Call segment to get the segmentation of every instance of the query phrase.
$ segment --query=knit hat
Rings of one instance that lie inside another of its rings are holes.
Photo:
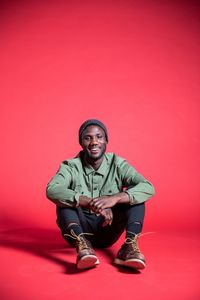
[[[85,129],[89,126],[94,125],[101,127],[104,131],[106,140],[108,143],[108,136],[107,129],[104,124],[100,121],[96,119],[88,119],[90,120],[86,120],[80,127],[79,132],[79,142],[81,145],[82,134]]]

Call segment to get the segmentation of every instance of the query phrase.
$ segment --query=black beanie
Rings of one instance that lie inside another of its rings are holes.
[[[100,121],[96,119],[88,119],[90,120],[86,120],[81,126],[79,130],[79,142],[81,145],[81,140],[83,131],[89,126],[91,125],[95,125],[100,127],[104,130],[105,134],[106,141],[108,142],[108,136],[107,129],[104,124]]]

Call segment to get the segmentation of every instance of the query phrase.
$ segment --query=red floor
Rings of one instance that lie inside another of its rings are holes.
[[[24,299],[28,300],[75,299],[137,299],[143,300],[150,299],[196,300],[200,299],[199,274],[200,265],[199,256],[200,244],[198,235],[185,233],[178,234],[170,234],[159,232],[144,236],[140,238],[140,246],[147,259],[147,268],[140,273],[125,269],[119,269],[111,264],[121,242],[121,240],[111,248],[104,250],[96,250],[101,264],[95,269],[79,272],[74,265],[75,259],[74,250],[69,247],[61,238],[57,229],[31,228],[23,228],[19,229],[1,232],[2,249],[0,258],[1,260],[1,300],[8,300]]]

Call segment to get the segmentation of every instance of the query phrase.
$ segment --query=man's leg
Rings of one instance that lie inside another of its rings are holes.
[[[108,226],[103,227],[104,219],[101,215],[97,216],[94,214],[90,214],[86,215],[89,226],[92,228],[93,236],[91,237],[93,245],[98,248],[105,248],[109,247],[115,243],[120,237],[121,235],[124,231],[126,227],[126,218],[122,208],[125,205],[121,204],[112,208],[113,214],[113,220],[111,225],[106,225]]]
[[[76,248],[77,254],[77,267],[80,269],[85,269],[90,268],[96,266],[99,262],[97,257],[89,241],[86,236],[91,234],[91,232],[85,232],[87,225],[87,221],[84,217],[84,215],[81,210],[81,208],[69,208],[57,207],[57,223],[60,229],[61,229],[62,235],[70,244]]]
[[[105,248],[110,246],[114,244],[120,237],[124,230],[126,230],[126,238],[130,237],[130,238],[140,233],[143,225],[145,208],[144,204],[141,204],[133,206],[129,206],[125,204],[118,204],[112,208],[113,214],[113,219],[112,224],[107,226],[103,227],[104,218],[102,216],[98,216],[98,217],[94,214],[90,214],[86,215],[88,223],[94,234],[92,237],[92,242],[96,247]]]
[[[126,238],[124,243],[118,252],[117,257],[115,260],[115,264],[130,267],[136,269],[144,269],[146,264],[144,256],[140,251],[138,245],[138,238],[142,230],[145,212],[145,207],[144,203],[132,206],[128,206],[125,212],[127,222],[126,223]]]
[[[127,221],[126,226],[126,238],[130,238],[134,235],[137,235],[141,233],[143,225],[145,213],[145,207],[144,203],[136,205],[131,206],[130,205],[126,211],[126,217]]]

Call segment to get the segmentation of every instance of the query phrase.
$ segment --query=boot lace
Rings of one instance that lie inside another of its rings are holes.
[[[134,236],[131,238],[126,238],[125,243],[126,244],[128,244],[132,246],[132,247],[135,252],[140,252],[140,250],[138,246],[137,241],[139,237],[140,236],[141,236],[154,233],[155,232],[148,232],[141,234],[142,233],[136,234],[132,232],[128,231],[126,231],[132,234]]]
[[[126,238],[125,243],[126,244],[131,245],[133,249],[134,252],[140,252],[137,242],[138,236],[140,235],[134,235],[133,238]]]
[[[81,250],[85,249],[90,248],[88,244],[88,242],[84,237],[84,235],[94,235],[91,233],[82,233],[78,235],[75,233],[73,229],[69,232],[72,234],[64,234],[64,236],[67,236],[77,241],[79,249],[80,250]]]

